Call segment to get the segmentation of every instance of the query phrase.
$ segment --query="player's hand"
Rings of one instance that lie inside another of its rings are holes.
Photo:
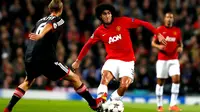
[[[34,33],[30,33],[29,36],[29,37],[31,40],[35,40],[35,41],[40,39],[41,38],[43,37],[40,35],[38,35]]]
[[[182,47],[178,47],[177,50],[178,53],[182,53],[183,49]]]
[[[158,34],[158,41],[164,45],[165,45],[166,47],[167,43],[163,35],[159,33]]]
[[[158,48],[160,50],[164,50],[166,46],[164,45],[159,45]]]
[[[79,68],[80,64],[80,60],[77,59],[72,65],[72,68],[75,69]]]

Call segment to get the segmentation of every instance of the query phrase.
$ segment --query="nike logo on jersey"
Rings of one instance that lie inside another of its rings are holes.
[[[112,37],[109,37],[109,42],[108,43],[110,44],[122,39],[122,38],[121,34],[119,34]]]
[[[175,37],[171,37],[167,36],[165,40],[169,42],[175,42],[176,40],[176,38]]]

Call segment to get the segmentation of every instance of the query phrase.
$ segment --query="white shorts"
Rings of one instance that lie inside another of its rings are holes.
[[[108,59],[110,60],[107,60],[104,64],[102,68],[102,72],[105,70],[107,70],[111,72],[115,78],[115,79],[119,80],[119,78],[126,76],[131,77],[129,78],[134,79],[134,63],[135,65],[134,61],[125,62],[125,61],[118,60],[112,59]]]
[[[170,77],[174,75],[180,75],[180,65],[178,60],[176,59],[172,60],[158,60],[156,64],[156,68],[157,78],[168,78],[168,73]]]

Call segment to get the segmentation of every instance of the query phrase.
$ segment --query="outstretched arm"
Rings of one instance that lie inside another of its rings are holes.
[[[94,44],[92,39],[89,39],[85,45],[83,47],[77,59],[78,61],[79,59],[79,61],[83,59],[83,58],[87,53],[89,49],[90,49],[93,44]]]
[[[62,27],[64,24],[65,23],[63,19],[60,18],[58,19],[54,17],[53,19],[49,20],[45,23],[41,23],[38,27],[36,31],[36,33],[31,33],[29,34],[29,38],[32,40],[38,40],[44,37],[46,33],[47,34],[50,30],[55,30],[59,28],[63,28]]]
[[[148,29],[154,33],[154,34],[158,34],[159,33],[155,27],[154,29],[154,26],[148,22],[137,19],[134,19],[134,23],[138,26],[142,26]]]
[[[154,33],[156,36],[157,34],[158,40],[158,41],[165,45],[168,43],[166,41],[162,34],[160,34],[158,30],[156,28],[155,29],[153,25],[148,22],[137,19],[133,19],[132,22],[132,27],[137,27],[142,26],[148,29]]]
[[[87,42],[83,47],[78,57],[74,63],[72,64],[72,68],[75,69],[79,68],[80,63],[83,58],[87,53],[89,49],[90,49],[92,45],[99,41],[99,38],[98,37],[94,37],[94,34]]]
[[[161,45],[156,42],[157,40],[154,36],[152,39],[152,44],[151,42],[152,47],[158,48],[160,50],[164,50],[165,48],[165,46],[161,44]]]

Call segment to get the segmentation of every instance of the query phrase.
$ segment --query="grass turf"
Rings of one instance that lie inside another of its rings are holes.
[[[61,100],[62,101],[56,100],[31,100],[23,99],[14,107],[13,112],[94,112],[88,106],[86,102],[80,101],[68,101],[70,100],[65,101]],[[125,111],[123,112],[156,112],[156,104],[148,104],[124,103],[125,107]],[[200,112],[200,106],[198,105],[189,105],[191,106],[185,105],[180,105],[180,107],[184,110],[181,112]],[[0,99],[0,112],[2,112],[3,109],[7,104],[9,100],[10,99]],[[170,112],[166,109],[168,109],[168,105],[164,105],[165,111],[163,112]]]

